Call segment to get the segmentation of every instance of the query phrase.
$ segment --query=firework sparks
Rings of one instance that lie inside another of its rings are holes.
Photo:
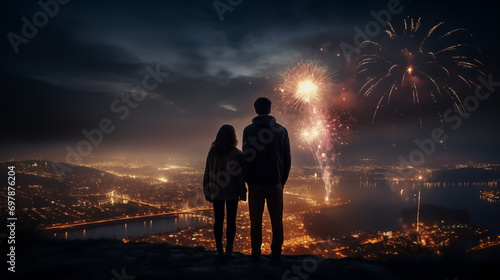
[[[282,76],[282,81],[278,87],[278,91],[283,102],[284,108],[293,112],[299,112],[303,110],[309,110],[311,107],[314,108],[324,99],[326,94],[333,84],[330,79],[334,73],[326,66],[317,61],[311,60],[297,62],[288,69]]]
[[[309,149],[312,153],[321,171],[321,178],[324,184],[326,196],[324,201],[328,201],[332,190],[332,172],[333,164],[337,162],[340,166],[339,156],[342,150],[349,145],[351,135],[350,124],[355,122],[351,115],[345,111],[334,106],[330,106],[324,110],[315,110],[310,114],[307,119],[299,123],[297,130],[297,137],[301,147]]]
[[[350,125],[356,122],[350,113],[334,105],[332,105],[323,110],[316,110],[304,118],[298,124],[296,128],[297,133],[296,135],[302,148],[310,145],[330,151],[334,154],[338,154],[344,147],[348,145],[351,140],[351,132]]]
[[[334,162],[338,162],[338,156],[342,147],[347,145],[350,131],[348,123],[353,119],[348,114],[334,106],[327,106],[333,98],[327,94],[332,92],[333,83],[332,78],[334,72],[317,61],[309,61],[294,63],[282,76],[282,80],[278,88],[283,111],[291,113],[299,119],[296,123],[295,130],[297,131],[295,134],[302,148],[306,148],[310,150],[321,172],[321,178],[324,184],[326,194],[325,201],[328,201],[332,190],[332,166]]]
[[[297,86],[296,95],[299,99],[308,104],[318,99],[318,87],[313,81],[309,80],[303,80],[305,81],[300,81]]]
[[[364,53],[355,71],[357,76],[364,79],[365,83],[359,92],[366,97],[376,95],[377,105],[374,111],[372,121],[374,121],[378,111],[385,105],[394,101],[395,110],[399,104],[412,102],[417,107],[418,111],[430,101],[433,107],[439,109],[440,102],[451,103],[460,113],[465,111],[459,93],[463,87],[471,90],[478,85],[468,77],[475,77],[479,74],[485,74],[481,71],[482,63],[478,60],[466,55],[480,51],[470,43],[458,40],[469,39],[473,36],[462,28],[446,31],[442,21],[426,31],[421,26],[421,19],[406,18],[401,32],[397,30],[389,23],[384,37],[379,42],[369,41],[362,42]],[[442,120],[439,110],[436,110],[439,115]],[[422,121],[420,117],[420,124],[422,127]]]

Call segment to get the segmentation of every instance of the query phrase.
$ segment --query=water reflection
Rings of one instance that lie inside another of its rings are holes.
[[[164,232],[174,231],[179,228],[196,227],[208,224],[208,219],[200,219],[199,216],[194,216],[191,214],[181,214],[177,216],[164,217],[151,219],[112,223],[103,225],[93,226],[62,231],[58,231],[51,234],[54,238],[59,238],[67,240],[86,239],[94,239],[107,238],[120,240],[132,237],[141,236],[149,234],[154,234]]]
[[[487,227],[494,234],[500,234],[500,225],[497,220],[500,212],[500,199],[496,200],[492,192],[500,196],[500,191],[496,191],[498,187],[498,181],[486,182],[426,182],[422,180],[404,180],[389,182],[382,180],[368,180],[344,179],[333,188],[335,195],[352,202],[343,207],[322,210],[313,222],[312,229],[316,232],[326,232],[330,234],[347,235],[357,230],[368,232],[402,228],[401,217],[402,211],[406,209],[414,209],[414,217],[417,217],[419,194],[422,205],[434,205],[449,209],[466,210],[470,215],[470,223],[474,225],[481,225]]]

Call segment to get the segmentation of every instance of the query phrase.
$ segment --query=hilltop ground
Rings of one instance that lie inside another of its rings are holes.
[[[105,279],[109,280],[174,279],[283,279],[294,280],[317,279],[403,279],[500,279],[500,256],[498,248],[487,256],[461,257],[445,260],[424,261],[413,258],[402,258],[389,261],[377,262],[356,258],[334,259],[325,259],[312,256],[283,256],[280,261],[274,261],[265,255],[260,262],[253,262],[250,256],[237,253],[229,260],[221,262],[216,261],[215,253],[200,247],[196,248],[173,246],[166,244],[134,243],[125,243],[113,240],[97,240],[75,241],[49,240],[36,237],[21,237],[16,238],[16,273],[8,272],[5,265],[2,274],[8,275],[7,279],[39,279],[40,277],[52,279]],[[4,252],[7,245],[2,239],[2,248]]]

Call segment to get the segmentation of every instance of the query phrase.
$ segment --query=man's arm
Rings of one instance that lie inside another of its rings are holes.
[[[245,182],[248,182],[249,180],[249,174],[250,176],[249,168],[250,168],[248,159],[249,157],[249,150],[250,148],[247,140],[248,136],[248,132],[246,127],[243,132],[242,145],[243,170],[243,174]]]
[[[289,176],[290,171],[291,167],[291,158],[290,143],[288,135],[288,133],[285,129],[285,136],[283,148],[283,173],[282,184],[284,188],[284,186]]]

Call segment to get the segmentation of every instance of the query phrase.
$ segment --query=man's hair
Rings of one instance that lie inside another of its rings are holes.
[[[259,115],[268,114],[270,114],[271,110],[271,102],[268,98],[264,97],[259,97],[254,103],[255,112]]]

